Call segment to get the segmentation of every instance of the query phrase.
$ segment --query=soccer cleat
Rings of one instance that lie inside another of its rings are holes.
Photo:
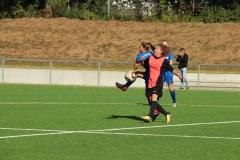
[[[152,120],[153,119],[149,116],[141,116],[141,118],[145,121],[151,122]]]
[[[173,107],[176,107],[178,105],[175,103],[173,103]]]
[[[186,89],[189,89],[189,87],[186,87]]]
[[[182,87],[178,88],[181,89],[185,89]]]
[[[152,120],[152,121],[156,121],[154,120],[158,117],[156,116],[159,116],[160,112],[155,112],[157,113],[154,113]]]
[[[126,86],[121,84],[117,82],[116,81],[116,86],[123,91],[126,91],[127,89],[127,87]]]
[[[166,123],[169,123],[170,121],[171,113],[168,113],[166,116]]]

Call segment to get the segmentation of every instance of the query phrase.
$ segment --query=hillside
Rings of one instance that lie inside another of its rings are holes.
[[[165,23],[137,22],[102,21],[85,21],[63,18],[51,19],[33,18],[25,19],[8,19],[0,20],[0,58],[18,58],[41,59],[69,60],[108,61],[123,62],[127,61],[130,62],[134,61],[135,56],[138,52],[138,46],[142,41],[149,42],[156,44],[164,40],[168,40],[176,59],[180,48],[184,47],[189,55],[190,59],[189,63],[220,64],[240,64],[240,24],[236,23],[209,24],[199,23],[173,23],[169,24]]]

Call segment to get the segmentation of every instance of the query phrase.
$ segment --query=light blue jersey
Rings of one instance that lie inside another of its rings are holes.
[[[173,57],[174,59],[173,54],[171,51],[168,57],[167,55],[165,58],[166,59],[170,62],[171,59],[173,62]]]
[[[154,52],[147,51],[145,52],[139,53],[136,57],[136,62],[140,63],[142,61],[140,60],[142,56],[143,58],[144,56],[144,60],[145,60],[151,56],[154,55]]]
[[[166,70],[163,75],[163,81],[167,84],[173,84],[173,73],[170,71]],[[170,62],[171,59],[173,61],[174,56],[173,58],[173,53],[171,52],[168,57],[167,55],[165,58],[166,59]]]

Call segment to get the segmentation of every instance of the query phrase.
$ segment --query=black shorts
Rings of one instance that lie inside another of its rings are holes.
[[[147,91],[149,96],[150,95],[154,94],[158,95],[158,98],[161,98],[163,94],[162,89],[162,87],[156,87],[152,88],[149,88]]]

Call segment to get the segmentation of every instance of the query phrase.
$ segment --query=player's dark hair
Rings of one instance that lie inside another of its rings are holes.
[[[149,45],[153,52],[155,49],[155,48],[150,42],[146,43]]]
[[[167,46],[162,44],[158,44],[157,43],[156,48],[157,46],[160,47],[163,52],[162,55],[164,57],[169,55],[171,50],[170,51],[170,47]]]
[[[149,43],[143,42],[141,44],[143,47],[144,48],[148,51],[149,49],[149,45],[150,47]]]
[[[185,49],[183,48],[181,48],[180,51],[184,50],[185,52]]]

